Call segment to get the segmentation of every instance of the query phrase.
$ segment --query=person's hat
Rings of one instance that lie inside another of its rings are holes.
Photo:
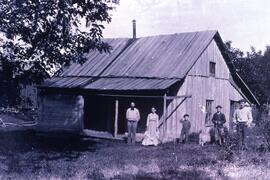
[[[184,116],[182,117],[184,117],[188,116],[189,118],[189,114],[184,114]]]
[[[222,108],[221,104],[220,106],[219,104],[217,107],[216,105],[216,110],[218,108]]]
[[[239,103],[243,103],[242,102],[246,103],[247,101],[245,99],[241,99],[240,101],[239,99]]]

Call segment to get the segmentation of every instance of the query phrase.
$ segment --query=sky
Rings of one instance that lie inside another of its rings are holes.
[[[209,30],[218,30],[222,37],[223,41],[231,40],[233,42],[233,46],[239,48],[244,51],[248,51],[252,45],[258,50],[265,50],[265,46],[270,44],[270,0],[120,0],[120,3],[112,13],[112,22],[106,26],[104,33],[104,38],[128,37],[132,37],[132,20],[136,18],[137,26],[137,37],[149,36],[163,34],[172,34],[176,33]]]

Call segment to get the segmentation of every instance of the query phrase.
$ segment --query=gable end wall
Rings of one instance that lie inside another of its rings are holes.
[[[191,123],[191,132],[198,132],[205,128],[205,118],[206,114],[205,110],[206,100],[213,100],[213,114],[216,110],[215,107],[220,104],[223,108],[222,110],[225,115],[227,120],[226,125],[228,128],[231,115],[230,114],[230,105],[231,101],[237,101],[243,98],[241,94],[229,83],[230,72],[222,55],[214,39],[208,47],[205,51],[197,61],[189,72],[183,84],[176,95],[183,95],[185,94],[193,96],[191,98],[187,98],[183,104],[179,107],[177,109],[172,116],[168,119],[166,124],[167,128],[167,135],[166,135],[169,139],[175,137],[179,137],[181,129],[181,123],[178,122],[183,116],[183,115],[187,113],[190,115]],[[209,65],[210,61],[216,63],[216,76],[214,77],[209,76]],[[177,104],[176,99],[168,104],[167,111],[169,115]]]

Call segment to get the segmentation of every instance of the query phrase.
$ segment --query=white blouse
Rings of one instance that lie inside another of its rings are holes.
[[[159,118],[159,116],[155,113],[150,113],[149,115],[148,113],[147,122],[147,127],[149,125],[149,121],[154,121],[158,122]]]

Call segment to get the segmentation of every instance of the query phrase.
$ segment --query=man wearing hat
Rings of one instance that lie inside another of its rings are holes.
[[[226,119],[224,114],[222,113],[221,112],[222,106],[218,105],[216,108],[217,112],[213,115],[212,120],[212,121],[214,125],[215,133],[215,137],[219,144],[222,145],[224,142],[224,124],[226,123]]]
[[[239,101],[240,105],[240,108],[235,110],[234,115],[234,116],[233,120],[236,125],[237,130],[240,141],[242,147],[246,148],[245,144],[246,132],[247,127],[250,126],[253,120],[251,109],[251,108],[247,106],[246,102],[247,101],[243,99]]]

